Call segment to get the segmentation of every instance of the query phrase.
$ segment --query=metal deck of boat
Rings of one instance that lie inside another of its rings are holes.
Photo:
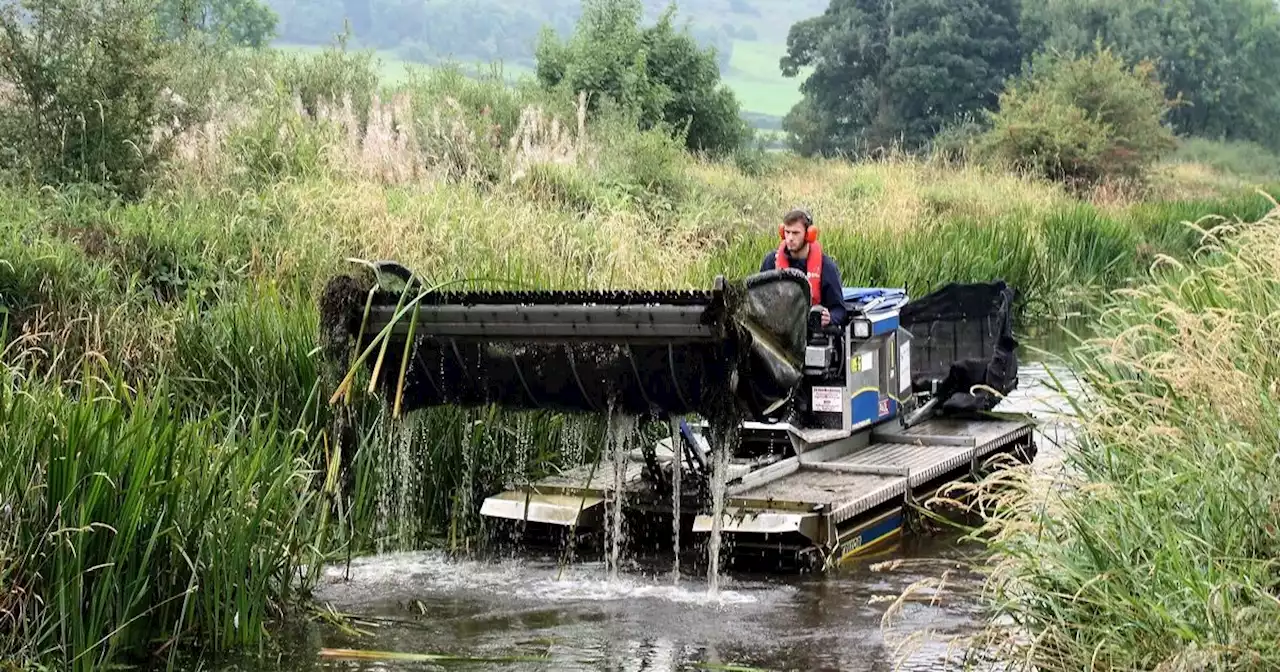
[[[905,498],[916,488],[964,466],[971,467],[989,455],[1027,436],[1033,428],[1029,422],[1009,420],[967,421],[963,420],[933,419],[904,431],[894,425],[872,432],[872,444],[859,448],[844,448],[838,444],[793,458],[795,465],[775,464],[773,474],[753,479],[750,486],[730,491],[725,507],[823,512],[836,524],[895,498]]]
[[[932,419],[906,430],[892,422],[866,433],[750,471],[748,465],[731,463],[725,505],[729,531],[764,533],[808,529],[821,518],[824,525],[844,529],[846,522],[895,500],[906,501],[919,488],[950,474],[963,475],[989,455],[1026,438],[1033,429],[1029,421]],[[591,526],[596,517],[587,512],[608,498],[615,485],[614,464],[610,458],[594,464],[586,464],[518,489],[487,498],[481,514],[499,518]],[[623,490],[630,494],[644,489],[642,454],[631,450],[624,465]],[[700,515],[695,519],[694,532],[709,530],[711,516]],[[657,447],[657,459],[664,462],[672,458],[669,444]]]

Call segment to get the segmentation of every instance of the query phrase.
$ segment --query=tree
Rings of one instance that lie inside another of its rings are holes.
[[[195,32],[203,33],[225,39],[233,44],[260,47],[267,45],[274,38],[278,17],[271,9],[256,0],[162,0],[157,7],[158,23],[169,37],[178,37]]]
[[[592,95],[591,110],[598,110],[608,103],[635,117],[641,130],[665,124],[677,132],[683,132],[687,148],[717,154],[738,150],[751,136],[750,128],[740,115],[740,107],[732,91],[722,83],[714,49],[702,49],[686,28],[679,32],[673,26],[674,8],[668,8],[653,26],[640,28],[643,10],[640,0],[584,0],[582,15],[570,40],[562,42],[549,30],[544,31],[536,49],[536,77],[547,88],[566,87],[574,92],[587,91]]]
[[[784,76],[796,77],[801,68],[812,67],[813,72],[800,87],[805,100],[784,119],[784,126],[793,136],[793,146],[859,153],[895,143],[910,149],[922,146],[951,119],[994,107],[1004,80],[1019,69],[1022,57],[1016,0],[833,0],[824,14],[795,24],[788,35],[788,51],[779,63]],[[819,139],[802,135],[814,132],[831,133],[831,137]]]
[[[1280,8],[1273,0],[1045,0],[1027,5],[1024,20],[1027,45],[1048,52],[1086,52],[1097,39],[1110,46],[1130,64],[1153,59],[1168,98],[1181,99],[1181,104],[1170,112],[1169,121],[1179,133],[1233,140],[1252,140],[1280,149],[1280,135],[1274,131],[1274,121],[1280,110]]]

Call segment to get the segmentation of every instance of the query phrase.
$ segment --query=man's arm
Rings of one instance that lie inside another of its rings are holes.
[[[843,287],[840,272],[834,261],[824,255],[822,282],[822,302],[829,310],[832,324],[839,325],[844,325],[847,318],[847,311],[843,298]]]
[[[770,250],[764,257],[762,261],[761,267],[759,272],[763,272],[774,269],[776,265],[776,258],[777,250]]]

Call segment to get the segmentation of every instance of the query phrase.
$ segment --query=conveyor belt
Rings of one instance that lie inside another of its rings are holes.
[[[377,345],[378,355],[366,357],[364,366],[379,373],[378,385],[387,399],[398,398],[405,412],[441,405],[486,406],[571,412],[715,416],[734,394],[760,415],[798,385],[804,352],[809,291],[804,274],[791,268],[755,274],[732,284],[720,277],[708,291],[613,290],[428,292],[416,284],[408,291],[380,287],[370,292],[367,284],[343,275],[331,280],[320,300],[322,319],[330,353],[346,348],[362,351]],[[391,273],[407,280],[409,271],[393,265]],[[334,356],[349,364],[349,356]]]

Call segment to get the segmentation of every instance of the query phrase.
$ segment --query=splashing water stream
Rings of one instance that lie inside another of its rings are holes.
[[[673,418],[670,422],[671,433],[672,459],[672,499],[673,521],[673,583],[678,585],[680,581],[680,556],[681,496],[683,451],[681,441],[679,421]]]
[[[626,474],[631,440],[636,433],[638,417],[631,415],[614,413],[611,405],[609,416],[609,440],[614,478],[612,508],[609,532],[609,550],[610,554],[609,579],[616,582],[618,578],[621,549],[625,541],[622,528],[623,507],[625,496]]]
[[[713,500],[712,511],[712,523],[708,547],[709,564],[707,577],[708,593],[711,597],[716,597],[719,591],[720,554],[725,494],[730,458],[736,447],[738,434],[737,425],[722,421],[711,432],[712,441],[711,448],[713,462],[711,487]]]

